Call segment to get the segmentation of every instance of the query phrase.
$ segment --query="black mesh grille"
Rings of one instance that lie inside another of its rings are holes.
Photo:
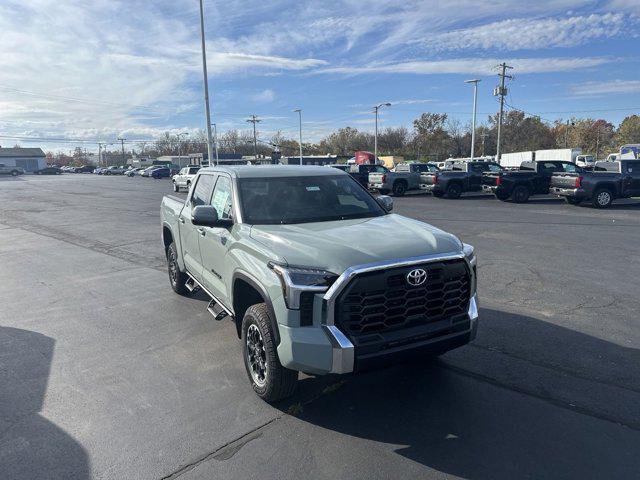
[[[382,333],[423,325],[444,320],[458,318],[467,312],[470,295],[470,274],[465,260],[451,260],[363,274],[355,277],[338,297],[336,305],[336,323],[348,336],[355,338],[369,334]],[[418,267],[427,271],[427,281],[418,287],[411,286],[407,281],[407,274]]]

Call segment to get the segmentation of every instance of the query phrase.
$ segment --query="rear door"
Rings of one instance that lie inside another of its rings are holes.
[[[640,161],[626,161],[623,166],[623,187],[622,191],[624,196],[636,196],[640,195]]]
[[[231,304],[228,300],[230,295],[223,279],[231,276],[227,254],[230,243],[228,240],[231,234],[232,227],[228,228],[212,227],[204,227],[200,233],[199,239],[202,262],[202,277],[203,285],[220,301],[227,305]],[[220,174],[217,179],[210,204],[216,209],[219,219],[233,219],[234,213],[234,203],[232,183],[231,178],[225,174]]]
[[[489,170],[487,165],[479,163],[468,164],[468,191],[476,191],[481,190],[482,180],[482,176],[484,172]]]
[[[185,205],[179,217],[180,227],[180,234],[184,261],[187,271],[200,283],[202,283],[202,261],[200,252],[199,237],[202,227],[198,227],[192,224],[191,219],[191,212],[196,206],[203,205],[208,205],[210,201],[216,177],[212,174],[206,174],[202,174],[197,178],[197,182],[190,195],[189,201]]]

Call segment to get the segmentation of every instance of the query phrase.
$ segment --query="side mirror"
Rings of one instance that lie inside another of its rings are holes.
[[[218,219],[217,211],[212,205],[201,205],[195,207],[192,211],[191,220],[192,224],[198,226],[214,227],[227,228],[234,224],[232,219]]]
[[[385,195],[381,195],[376,198],[376,199],[379,204],[385,211],[390,212],[393,210],[393,199],[389,196]]]

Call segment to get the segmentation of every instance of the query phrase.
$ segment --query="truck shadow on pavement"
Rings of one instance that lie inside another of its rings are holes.
[[[51,338],[35,332],[14,328],[0,327],[0,478],[16,480],[27,479],[73,479],[82,480],[90,478],[89,460],[85,449],[68,434],[40,414],[45,397],[55,341]]]
[[[383,469],[403,464],[390,457],[378,457],[377,452],[390,450],[433,471],[422,478],[438,477],[442,473],[473,479],[564,478],[631,478],[640,470],[640,435],[638,428],[626,426],[576,411],[554,398],[553,381],[515,370],[505,374],[499,360],[495,360],[478,376],[445,356],[440,359],[420,361],[343,378],[303,379],[295,399],[282,409],[295,415],[300,421],[329,430],[328,439],[322,441],[324,450],[333,443],[344,445],[344,441],[336,441],[335,432],[353,438],[354,449],[340,454],[364,463],[373,461]],[[637,379],[640,350],[621,346],[533,318],[484,308],[480,315],[488,322],[501,315],[498,326],[479,339],[498,344],[506,323],[512,324],[508,329],[517,341],[555,348],[564,344],[564,355],[572,356],[573,352],[586,351],[592,360],[633,370],[623,375]],[[599,379],[606,370],[595,365],[592,371],[579,371],[580,375]],[[471,365],[481,349],[468,346],[466,365]],[[637,418],[638,408],[637,403],[625,407],[627,418]],[[376,478],[402,478],[401,469],[396,469],[393,477],[381,470]],[[554,363],[561,355],[557,353],[549,357]],[[630,381],[629,389],[640,392]],[[495,382],[490,380],[494,375],[502,380]],[[589,365],[586,355],[580,362]],[[370,441],[385,444],[381,448]],[[538,389],[537,394],[523,393]]]

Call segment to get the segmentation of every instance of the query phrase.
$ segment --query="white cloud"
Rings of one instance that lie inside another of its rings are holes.
[[[492,75],[496,73],[496,66],[503,61],[514,67],[514,71],[520,74],[559,72],[599,66],[615,60],[608,57],[594,57],[570,58],[552,57],[550,58],[522,58],[506,59],[468,58],[445,60],[423,61],[413,61],[382,64],[373,64],[362,66],[332,67],[317,70],[312,73],[327,73],[353,75],[368,73],[394,73],[431,75],[440,74],[465,74]]]
[[[491,49],[511,50],[532,49],[543,49],[557,47],[569,47],[583,44],[598,38],[608,38],[617,36],[621,33],[628,31],[630,20],[623,14],[606,13],[560,18],[548,18],[542,19],[528,18],[510,19],[486,24],[470,28],[456,30],[428,36],[418,42],[431,51]]]
[[[255,102],[262,103],[269,103],[274,101],[276,95],[273,89],[266,89],[253,95],[251,95],[251,99]]]
[[[592,96],[617,94],[640,93],[640,80],[611,80],[613,81],[599,82],[588,82],[574,86],[570,88],[571,93],[577,96]]]

